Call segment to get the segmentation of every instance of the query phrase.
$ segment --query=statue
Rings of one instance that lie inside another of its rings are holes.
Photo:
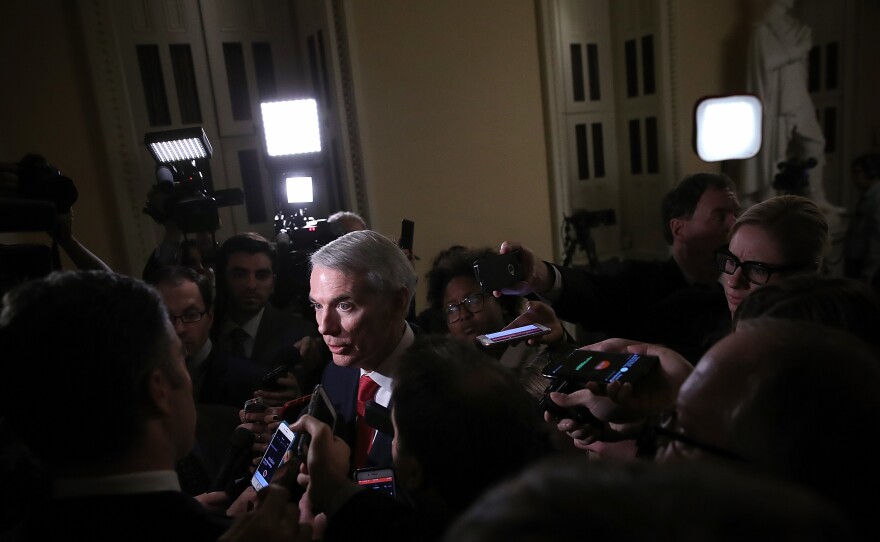
[[[747,89],[763,101],[762,148],[756,157],[746,161],[740,190],[745,200],[756,203],[782,192],[799,194],[810,198],[826,211],[841,211],[827,202],[823,182],[823,175],[825,139],[808,90],[808,72],[807,57],[812,46],[812,29],[789,14],[795,0],[773,0],[763,16],[754,24],[750,38],[747,81]]]

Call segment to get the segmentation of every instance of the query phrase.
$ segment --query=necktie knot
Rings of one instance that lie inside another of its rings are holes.
[[[365,403],[374,398],[377,391],[380,386],[371,378],[366,374],[362,374],[359,381],[357,400],[357,412],[359,416],[365,416]]]

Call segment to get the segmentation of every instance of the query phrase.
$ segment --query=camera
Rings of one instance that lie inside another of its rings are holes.
[[[13,174],[17,179],[15,186],[14,197],[23,199],[53,202],[59,215],[69,213],[72,206],[78,198],[78,192],[70,178],[64,176],[41,155],[29,153],[16,163]]]
[[[214,191],[209,191],[206,186],[206,175],[209,171],[203,172],[197,160],[187,162],[164,163],[159,165],[156,172],[157,184],[149,196],[143,211],[161,224],[170,221],[175,222],[183,233],[212,232],[219,228],[219,208],[229,206],[242,204],[244,200],[243,192],[238,188]],[[207,161],[203,167],[208,170]]]
[[[312,252],[334,240],[339,237],[341,232],[337,231],[326,219],[315,219],[311,217],[306,217],[304,209],[298,209],[292,212],[279,211],[275,217],[276,240],[290,250]]]
[[[782,191],[786,194],[793,195],[805,195],[809,184],[809,170],[816,166],[818,163],[816,159],[811,157],[804,160],[800,160],[794,159],[781,162],[776,166],[780,171],[774,176],[773,188]]]

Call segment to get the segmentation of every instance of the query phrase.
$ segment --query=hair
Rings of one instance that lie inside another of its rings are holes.
[[[397,447],[417,459],[422,468],[426,484],[433,488],[451,510],[461,511],[492,485],[516,473],[536,458],[545,450],[534,410],[534,401],[523,389],[512,372],[481,351],[445,336],[421,336],[402,356],[393,385],[394,407]]]
[[[460,277],[466,277],[475,278],[473,266],[475,260],[497,255],[497,252],[490,248],[469,248],[461,247],[461,249],[448,250],[444,257],[435,260],[435,264],[426,276],[428,281],[427,292],[429,304],[436,309],[442,309],[446,288],[453,279]],[[517,314],[521,298],[514,296],[504,296],[495,300],[502,307],[505,319],[509,321]]]
[[[874,492],[880,483],[880,465],[876,460],[874,448],[864,442],[872,423],[880,417],[880,361],[874,348],[849,333],[813,322],[796,322],[763,317],[742,322],[735,334],[745,333],[743,340],[755,345],[763,363],[756,363],[738,406],[732,413],[728,435],[733,448],[757,468],[814,489],[837,504],[865,527],[875,531],[876,502],[863,496]]]
[[[824,214],[817,204],[805,197],[794,195],[784,195],[771,198],[756,204],[746,210],[731,227],[730,238],[744,225],[751,225],[761,228],[777,241],[787,263],[794,265],[815,263],[818,269],[830,247],[829,228]]]
[[[726,174],[702,173],[697,173],[685,177],[677,186],[663,197],[661,204],[661,212],[663,223],[663,231],[667,244],[671,245],[674,241],[670,223],[673,218],[692,217],[699,201],[706,190],[728,190],[736,192],[737,188],[733,181]]]
[[[345,234],[317,250],[310,258],[312,268],[319,266],[335,270],[345,275],[362,274],[373,291],[380,294],[392,294],[403,288],[407,288],[410,303],[415,294],[417,277],[410,263],[402,251],[389,239],[380,233],[370,230],[362,230]]]
[[[63,271],[26,283],[6,294],[0,320],[0,349],[3,353],[4,374],[0,386],[0,412],[22,440],[53,472],[79,466],[111,462],[124,457],[143,436],[144,426],[153,409],[148,387],[149,374],[155,369],[163,370],[173,385],[183,385],[183,380],[172,367],[169,351],[173,333],[164,304],[156,290],[140,280],[104,271]],[[102,429],[84,434],[84,426],[71,416],[99,416]],[[90,446],[72,445],[85,439],[89,440]]]
[[[867,179],[880,179],[880,153],[867,153],[857,157],[852,161],[851,168],[860,168]]]
[[[838,277],[829,277],[816,274],[806,274],[789,277],[782,281],[772,282],[757,289],[745,298],[734,314],[734,327],[743,321],[765,316],[797,321],[810,321],[845,330],[880,349],[880,296],[870,285],[854,279]]]
[[[191,268],[184,266],[169,266],[160,268],[155,274],[153,274],[148,282],[152,285],[157,287],[166,284],[178,286],[186,281],[194,283],[198,288],[204,304],[205,310],[210,311],[213,305],[213,287],[207,277],[198,273]]]
[[[342,220],[347,219],[351,220],[356,221],[362,226],[362,229],[367,229],[367,225],[365,220],[358,214],[353,212],[347,211],[338,211],[327,218],[327,223],[333,224]],[[337,232],[343,234],[346,232]]]
[[[785,541],[859,540],[849,523],[833,506],[809,492],[789,484],[742,470],[707,462],[683,462],[673,463],[589,461],[577,456],[557,456],[537,463],[515,478],[491,489],[451,525],[442,539],[447,542],[497,542],[589,539],[617,542],[704,540],[730,541],[749,540]]]
[[[224,241],[220,248],[217,259],[217,272],[224,276],[230,255],[243,252],[251,255],[261,253],[266,254],[269,258],[274,271],[276,263],[276,252],[275,245],[261,235],[255,232],[244,232],[235,235]],[[218,281],[218,286],[224,284],[224,278]]]

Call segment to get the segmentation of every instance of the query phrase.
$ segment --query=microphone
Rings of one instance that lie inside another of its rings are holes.
[[[255,435],[250,431],[242,427],[238,427],[229,439],[227,453],[220,469],[211,486],[210,491],[225,491],[227,487],[246,458],[255,440]]]

